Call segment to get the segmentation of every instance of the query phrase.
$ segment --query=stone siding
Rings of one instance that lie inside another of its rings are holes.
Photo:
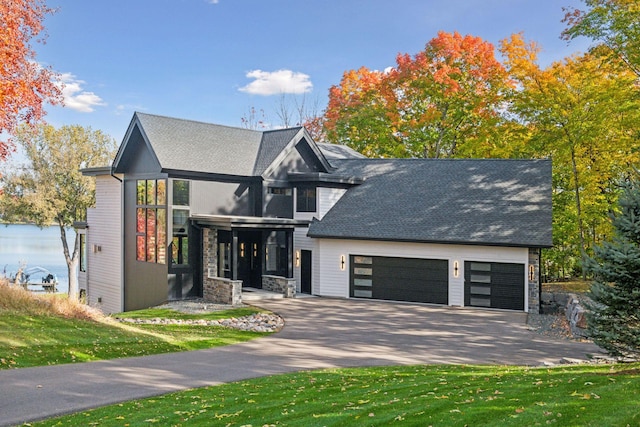
[[[203,283],[206,283],[207,278],[214,277],[218,277],[217,240],[217,229],[204,228],[202,231],[203,259]]]
[[[279,276],[263,275],[262,278],[262,289],[268,291],[281,293],[285,298],[294,298],[296,293],[296,278],[287,278]]]
[[[540,280],[539,282],[540,274],[540,249],[529,248],[529,264],[527,267],[528,295],[528,313],[540,313],[541,309],[540,300]],[[533,271],[529,270],[533,267]]]
[[[236,306],[242,304],[242,281],[238,280],[233,280],[222,278],[212,277],[208,277],[204,280],[203,289],[203,297],[205,301],[220,304],[227,304]]]

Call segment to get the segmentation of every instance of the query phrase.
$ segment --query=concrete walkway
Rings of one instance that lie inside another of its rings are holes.
[[[278,313],[284,317],[286,324],[281,332],[268,337],[240,344],[206,350],[87,363],[0,371],[0,426],[8,426],[124,401],[186,389],[293,371],[323,368],[407,364],[433,364],[438,363],[539,365],[543,363],[557,363],[564,357],[584,359],[587,354],[599,352],[593,344],[553,340],[529,331],[526,326],[526,313],[461,309],[372,301],[317,298],[260,301],[257,305]]]

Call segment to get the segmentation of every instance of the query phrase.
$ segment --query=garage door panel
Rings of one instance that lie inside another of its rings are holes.
[[[360,297],[370,297],[376,299],[419,302],[442,304],[448,304],[448,260],[421,259],[386,257],[375,257],[351,256],[351,263],[352,267],[351,274],[351,296]],[[371,259],[371,264],[367,266],[356,261]],[[365,269],[370,268],[370,272]]]
[[[387,282],[375,281],[375,285],[373,289],[373,297],[377,299],[420,302],[440,304],[448,304],[448,282],[437,282],[421,280],[419,281],[402,281],[393,279]]]
[[[379,268],[375,270],[374,277],[380,280],[405,281],[411,283],[415,282],[424,283],[425,280],[429,282],[436,281],[442,281],[447,282],[448,280],[447,272],[440,272],[431,270],[409,269],[404,270],[398,269],[380,270]]]
[[[466,261],[465,266],[465,306],[471,306],[486,307],[502,309],[524,310],[524,264],[473,262]]]

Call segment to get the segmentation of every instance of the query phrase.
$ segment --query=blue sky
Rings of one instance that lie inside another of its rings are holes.
[[[280,122],[276,113],[283,93],[288,105],[303,97],[307,106],[321,110],[326,106],[328,89],[339,82],[344,71],[364,66],[381,70],[394,64],[397,53],[417,53],[441,30],[478,36],[495,44],[513,33],[520,32],[542,46],[540,61],[542,66],[588,48],[587,40],[563,41],[558,38],[562,29],[563,6],[581,7],[580,0],[184,0],[48,0],[48,5],[59,10],[45,21],[48,37],[44,45],[36,44],[37,60],[62,74],[65,84],[66,107],[48,107],[47,121],[56,126],[78,124],[102,130],[121,142],[133,112],[138,111],[241,127],[241,117],[248,117],[251,106],[264,111],[266,121],[276,127]]]

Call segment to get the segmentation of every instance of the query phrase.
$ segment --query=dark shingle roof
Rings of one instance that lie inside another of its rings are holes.
[[[349,147],[344,145],[327,143],[316,143],[319,148],[323,154],[329,161],[338,159],[361,158],[365,158],[367,157]]]
[[[267,131],[258,131],[136,112],[135,114],[162,168],[166,170],[177,170],[241,176],[259,176],[274,162],[279,155],[300,131],[301,127]]]
[[[273,162],[300,130],[300,126],[295,128],[291,128],[264,132],[260,149],[258,153],[254,169],[254,175],[261,175]]]
[[[262,136],[262,132],[239,128],[230,127],[194,121],[147,114],[137,112],[136,114],[162,168],[166,169],[248,176],[252,175]]]
[[[364,183],[350,189],[322,219],[311,224],[308,234],[312,237],[406,241],[538,247],[551,246],[551,160],[541,160],[383,159],[363,159],[359,160],[335,160],[331,163],[339,169],[335,173],[347,173],[365,178]]]

